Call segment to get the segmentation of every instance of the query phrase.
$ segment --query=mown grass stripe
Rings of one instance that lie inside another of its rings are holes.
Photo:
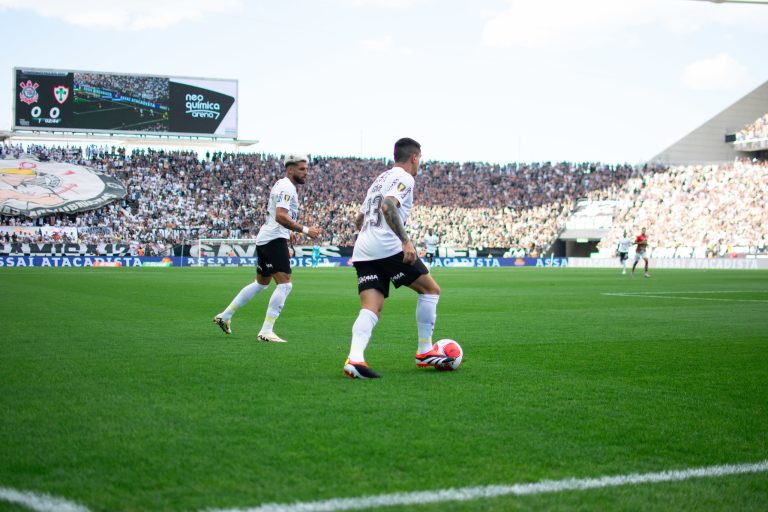
[[[407,505],[430,504],[452,501],[469,501],[509,495],[519,496],[645,484],[649,483],[672,482],[687,480],[695,478],[709,478],[752,473],[768,472],[768,459],[763,462],[732,465],[723,465],[656,472],[652,473],[616,475],[584,479],[545,480],[534,483],[474,487],[405,493],[399,493],[353,498],[342,498],[311,502],[299,502],[288,504],[273,503],[245,509],[223,509],[209,510],[206,512],[332,512],[352,510],[362,510],[371,508]]]

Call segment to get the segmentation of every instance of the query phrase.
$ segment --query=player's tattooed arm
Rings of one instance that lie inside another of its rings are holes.
[[[388,196],[383,199],[380,209],[384,218],[388,225],[401,241],[403,248],[403,262],[407,264],[412,264],[416,262],[417,258],[417,254],[414,246],[408,236],[403,222],[398,210],[399,204],[395,198]]]
[[[385,220],[388,225],[400,240],[404,243],[410,241],[407,233],[398,209],[398,205],[395,198],[388,196],[383,199],[380,209]]]

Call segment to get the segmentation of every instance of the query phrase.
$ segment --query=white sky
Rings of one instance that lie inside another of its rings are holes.
[[[239,79],[239,138],[260,140],[255,150],[269,152],[299,151],[327,155],[389,156],[395,139],[406,135],[421,141],[425,159],[494,161],[593,160],[631,163],[647,160],[768,79],[768,5],[731,5],[689,0],[257,0],[133,0],[124,3],[111,0],[0,0],[0,22],[4,43],[0,56],[0,91],[0,130],[11,129],[13,67],[36,67],[183,76]]]

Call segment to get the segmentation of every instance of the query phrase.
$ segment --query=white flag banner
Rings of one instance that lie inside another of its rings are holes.
[[[95,209],[125,196],[127,191],[124,185],[117,179],[84,166],[57,162],[40,162],[33,159],[0,160],[0,215],[21,215],[33,218],[56,213],[71,213]]]

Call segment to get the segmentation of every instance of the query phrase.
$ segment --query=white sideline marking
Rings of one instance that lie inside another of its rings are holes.
[[[354,498],[340,498],[311,502],[296,502],[287,504],[271,503],[252,508],[242,509],[209,509],[208,512],[330,512],[367,509],[378,507],[427,504],[451,501],[465,501],[509,495],[520,496],[641,484],[680,481],[696,478],[704,478],[743,474],[768,472],[768,459],[758,463],[714,466],[638,474],[617,475],[583,479],[545,480],[533,483],[445,489],[441,490],[387,494]]]
[[[717,294],[740,293],[766,293],[765,291],[759,290],[740,290],[736,291],[707,291],[667,292],[640,292],[602,293],[602,295],[611,296],[650,298],[660,298],[665,299],[688,300],[709,301],[732,302],[747,302],[768,303],[768,300],[760,299],[738,299],[716,298],[687,297],[675,296],[673,295],[692,294]]]
[[[627,293],[639,295],[652,294],[707,294],[730,293],[766,293],[766,290],[730,290],[732,291],[725,290],[721,290],[703,291],[700,290],[696,291],[667,291],[645,292],[625,292]]]
[[[45,494],[37,494],[32,492],[22,491],[0,487],[0,501],[4,501],[19,504],[30,509],[41,512],[90,512],[88,508],[72,502]]]

